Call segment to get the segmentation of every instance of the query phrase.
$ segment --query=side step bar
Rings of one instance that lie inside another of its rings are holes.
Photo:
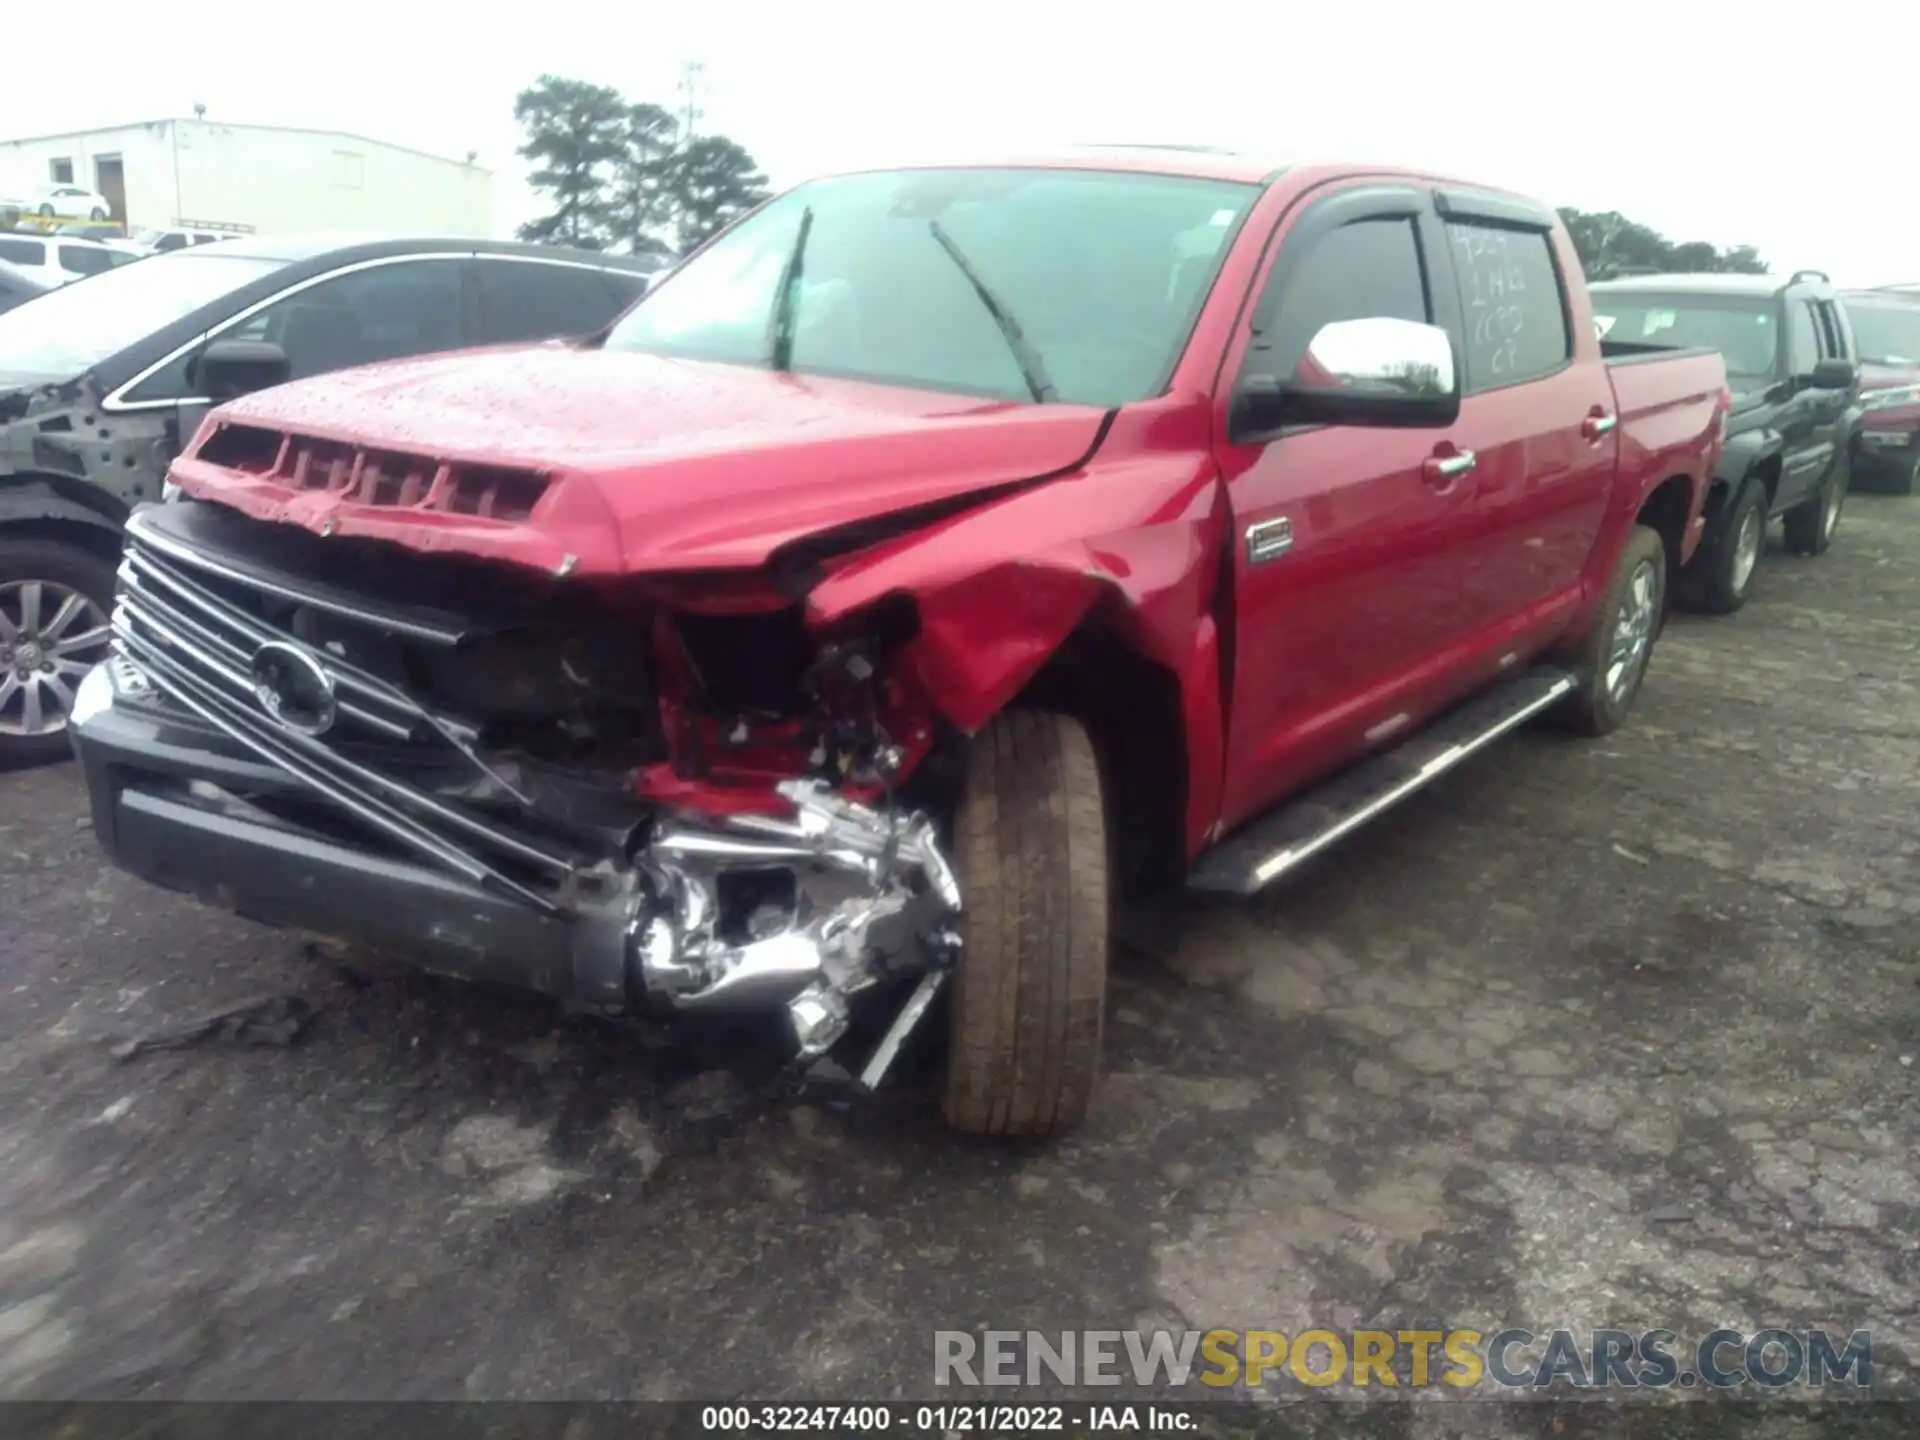
[[[1369,758],[1316,788],[1285,801],[1241,827],[1197,860],[1186,882],[1190,890],[1247,895],[1256,892],[1454,768],[1471,755],[1559,701],[1577,685],[1573,675],[1562,669],[1538,668],[1512,678],[1442,716],[1394,749]]]

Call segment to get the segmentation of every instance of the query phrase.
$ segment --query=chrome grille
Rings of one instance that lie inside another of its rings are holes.
[[[407,755],[419,761],[463,764],[505,786],[472,747],[472,731],[453,717],[437,714],[400,688],[266,618],[268,606],[251,609],[229,597],[248,586],[261,595],[342,612],[336,596],[302,593],[295,581],[264,582],[159,532],[141,511],[129,521],[113,627],[116,657],[134,665],[153,687],[356,818],[414,853],[471,882],[492,884],[553,912],[560,908],[534,885],[563,883],[580,868],[576,858],[424,791],[379,762],[379,756]],[[339,715],[332,731],[317,737],[280,724],[257,693],[252,664],[260,646],[294,646],[315,661],[335,695]],[[359,611],[347,611],[358,623],[400,630],[412,639],[451,643],[444,633]],[[505,864],[530,877],[531,885],[502,869]]]

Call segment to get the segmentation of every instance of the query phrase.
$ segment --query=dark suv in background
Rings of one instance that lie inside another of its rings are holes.
[[[1863,418],[1854,455],[1855,488],[1910,496],[1920,489],[1920,292],[1911,286],[1884,289],[1845,291],[1843,301],[1854,332],[1860,356]]]
[[[1822,271],[1799,271],[1786,281],[1763,275],[1649,275],[1597,283],[1590,286],[1604,353],[1622,355],[1700,346],[1721,352],[1735,397],[1723,459],[1716,472],[1700,547],[1679,578],[1678,597],[1699,609],[1728,614],[1743,605],[1763,551],[1768,520],[1782,518],[1787,550],[1817,556],[1828,548],[1837,530],[1850,479],[1853,448],[1862,421],[1860,364],[1853,332],[1843,300]]]
[[[54,290],[0,314],[0,765],[33,763],[66,755],[65,729],[78,680],[105,652],[122,525],[132,505],[161,497],[166,469],[214,403],[291,379],[430,352],[593,334],[606,326],[645,290],[653,265],[647,261],[539,246],[446,239],[400,239],[346,244],[337,237],[245,237],[149,257]]]

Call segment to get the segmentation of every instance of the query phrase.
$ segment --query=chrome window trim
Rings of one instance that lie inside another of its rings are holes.
[[[631,275],[650,283],[650,275],[582,261],[522,255],[462,251],[458,252],[429,252],[381,257],[333,269],[277,292],[229,318],[226,322],[185,342],[119,386],[100,402],[103,410],[112,413],[131,413],[169,409],[192,404],[211,404],[209,397],[199,396],[137,401],[125,400],[125,395],[193,348],[237,326],[264,309],[286,297],[341,276],[387,265],[446,259],[488,260],[576,269],[605,274]]]
[[[275,292],[229,317],[225,322],[188,340],[113,390],[101,403],[102,410],[112,413],[131,413],[178,408],[183,405],[212,403],[208,397],[194,396],[165,399],[130,401],[124,398],[126,394],[192,349],[239,325],[270,306],[312,287],[343,276],[386,266],[435,260],[460,260],[473,258],[473,252],[425,252],[379,257],[328,270]]]

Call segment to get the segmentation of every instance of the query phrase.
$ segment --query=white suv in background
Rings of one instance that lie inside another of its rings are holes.
[[[188,228],[145,228],[132,232],[119,247],[141,254],[162,253],[234,238],[234,232],[200,230]]]
[[[115,245],[78,237],[13,232],[0,234],[0,259],[51,286],[58,286],[134,261],[139,256]]]

